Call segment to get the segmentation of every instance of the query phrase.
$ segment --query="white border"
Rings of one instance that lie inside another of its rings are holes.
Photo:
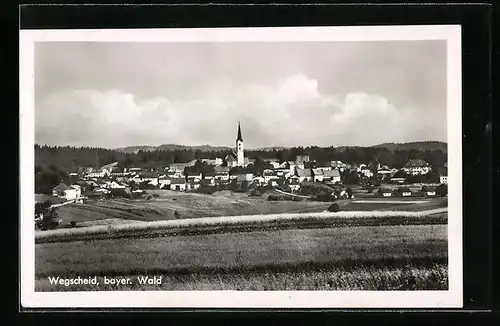
[[[126,307],[201,308],[437,308],[457,308],[463,306],[462,271],[462,176],[461,125],[461,27],[457,25],[439,25],[427,26],[411,26],[327,27],[186,29],[84,30],[20,30],[20,159],[21,219],[20,223],[21,253],[21,305],[27,308],[77,307],[100,308]],[[447,40],[447,101],[449,197],[448,231],[449,249],[449,291],[443,291],[227,291],[129,291],[107,292],[35,292],[34,235],[32,216],[34,209],[34,42],[66,42],[87,41],[110,42],[230,42],[340,41],[393,41],[397,40]]]

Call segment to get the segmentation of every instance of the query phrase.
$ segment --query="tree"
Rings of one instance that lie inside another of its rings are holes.
[[[446,196],[448,194],[447,185],[445,184],[441,184],[437,187],[436,188],[436,195],[441,196]]]
[[[353,192],[351,188],[347,187],[346,192],[350,199],[351,197],[352,199]]]
[[[240,186],[240,191],[245,192],[249,191],[248,190],[248,181],[244,180],[244,182],[243,180]]]
[[[37,216],[41,214],[43,214],[43,216],[47,215],[51,204],[50,200],[47,200],[43,202],[37,202],[35,205],[35,215]]]
[[[328,207],[328,211],[331,212],[336,212],[340,211],[340,205],[339,207],[338,203],[334,202],[336,203],[334,203]]]
[[[180,217],[180,213],[179,215],[178,211],[174,211],[174,215],[175,219],[179,219]]]

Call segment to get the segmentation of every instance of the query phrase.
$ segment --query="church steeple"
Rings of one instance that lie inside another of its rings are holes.
[[[236,149],[237,165],[240,166],[245,166],[244,150],[243,145],[243,141],[242,137],[241,132],[240,122],[238,122],[238,133],[236,143]]]
[[[243,141],[241,131],[240,122],[238,122],[238,130],[237,141]]]

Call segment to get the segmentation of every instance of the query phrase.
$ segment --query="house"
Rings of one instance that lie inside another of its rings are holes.
[[[393,183],[399,184],[403,184],[406,180],[406,178],[402,177],[393,177],[389,180]]]
[[[158,184],[160,188],[168,188],[171,183],[171,178],[168,176],[163,176],[158,178]]]
[[[306,162],[309,162],[310,160],[310,159],[309,155],[297,155],[296,158],[295,162],[298,166],[298,164],[302,164]]]
[[[323,171],[323,180],[329,181],[333,183],[340,182],[341,182],[341,178],[340,173],[338,169],[331,169],[333,170],[329,170]]]
[[[377,193],[379,196],[386,197],[391,197],[392,195],[392,191],[390,189],[386,188],[380,188]]]
[[[187,184],[186,183],[186,179],[184,178],[172,178],[170,184],[170,189],[176,191],[185,191],[186,189]]]
[[[158,184],[158,174],[155,172],[147,171],[145,172],[141,172],[139,176],[143,183],[144,182],[148,182],[148,184],[153,184],[151,185],[157,186]]]
[[[63,183],[61,183],[52,189],[52,195],[55,197],[63,198],[67,200],[74,200],[81,197],[81,187],[78,185],[74,185],[68,186]]]
[[[402,188],[398,188],[397,191],[398,195],[399,195],[403,197],[408,197],[412,195],[412,194],[411,190],[407,187],[400,187]]]
[[[410,159],[405,165],[402,169],[405,173],[412,175],[423,175],[429,173],[431,169],[429,164],[425,161],[421,159]]]
[[[308,162],[304,162],[303,165],[305,169],[309,169],[316,168],[317,164],[317,162],[315,161],[306,161]]]
[[[347,165],[344,163],[340,161],[330,161],[330,166],[334,169],[338,169],[342,172],[347,169]]]
[[[201,181],[202,177],[202,173],[192,172],[188,172],[187,177],[188,181],[192,180],[195,181],[197,180],[198,182]]]
[[[222,172],[216,172],[215,176],[215,180],[224,181],[228,181],[230,176],[229,177],[229,172],[224,172],[220,171]]]
[[[386,165],[384,165],[380,167],[377,170],[377,174],[382,175],[390,175],[392,174],[392,170]]]
[[[204,179],[202,180],[201,180],[199,184],[201,185],[199,186],[209,187],[213,187],[215,184],[215,179]]]
[[[201,159],[201,161],[206,163],[210,165],[219,166],[223,164],[223,159],[221,158],[216,158],[214,159]]]
[[[237,182],[239,183],[245,181],[249,182],[253,180],[253,176],[254,177],[252,173],[247,173],[243,174],[237,174]]]
[[[427,197],[431,197],[436,196],[436,194],[435,187],[430,187],[424,186],[421,191],[422,195],[426,196]]]
[[[257,183],[260,185],[264,185],[266,182],[265,178],[261,176],[257,176],[252,179],[252,182]]]
[[[108,188],[113,189],[124,189],[127,187],[125,186],[120,184],[115,181],[113,181],[107,184]]]
[[[194,190],[199,189],[200,185],[200,182],[195,182],[194,179],[190,179],[192,180],[188,180],[188,182],[186,184],[186,190]]]
[[[296,169],[296,175],[299,179],[300,184],[301,183],[304,181],[311,181],[312,179],[312,174],[310,169]]]
[[[272,180],[278,180],[279,178],[275,171],[273,170],[267,169],[263,171],[262,175],[265,183],[269,183]]]
[[[297,191],[301,188],[300,187],[299,177],[295,176],[291,176],[287,181],[288,181],[288,185],[292,191]]]
[[[324,177],[323,170],[314,168],[312,171],[313,182],[322,182]]]

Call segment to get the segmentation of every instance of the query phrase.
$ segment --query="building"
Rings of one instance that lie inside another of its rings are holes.
[[[227,155],[224,159],[224,162],[225,160],[227,166],[231,168],[234,167],[239,166],[246,167],[249,163],[249,159],[244,157],[244,144],[242,136],[240,123],[238,123],[238,128],[236,142],[235,151],[233,151]]]
[[[61,182],[60,184],[53,188],[52,193],[53,197],[63,198],[66,200],[73,200],[77,199],[81,197],[81,187],[78,185],[74,185],[68,186],[65,184]]]
[[[237,182],[239,183],[244,181],[251,182],[253,180],[254,176],[252,173],[246,173],[244,174],[237,174]]]
[[[404,197],[408,197],[412,195],[412,194],[411,190],[407,187],[400,187],[402,188],[398,188],[397,192],[400,196]]]
[[[324,170],[315,168],[311,170],[313,171],[312,172],[313,182],[322,182],[324,177],[323,171]]]
[[[310,169],[303,169],[297,168],[296,171],[296,175],[299,179],[299,183],[303,182],[304,181],[311,181],[312,179],[312,174]]]
[[[163,176],[158,178],[158,184],[160,188],[166,188],[170,186],[171,182],[171,178],[168,176]]]
[[[171,179],[170,185],[170,189],[176,191],[185,191],[186,189],[186,179],[184,178],[173,178],[175,179]]]
[[[309,155],[298,155],[296,156],[296,160],[295,162],[297,165],[302,164],[306,163],[304,162],[309,162],[310,160],[310,159]]]
[[[340,173],[338,169],[332,169],[334,170],[329,170],[323,171],[323,180],[333,182],[331,183],[341,182],[341,178]]]
[[[441,184],[445,184],[449,183],[447,181],[447,175],[441,175],[440,178],[440,182]]]
[[[377,193],[379,196],[386,197],[391,197],[392,195],[392,191],[390,189],[386,188],[380,188]]]
[[[423,175],[429,173],[431,169],[429,164],[423,160],[419,159],[410,159],[405,165],[402,169],[405,173],[412,175]]]

